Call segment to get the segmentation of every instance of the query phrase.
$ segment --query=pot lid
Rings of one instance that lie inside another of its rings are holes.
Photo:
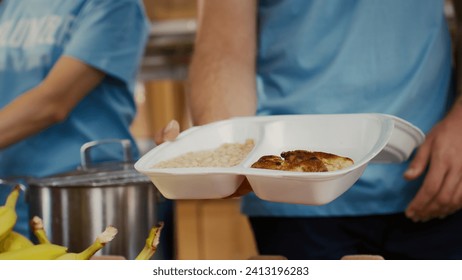
[[[27,181],[31,185],[46,187],[96,187],[122,185],[138,183],[152,183],[147,176],[140,173],[134,169],[134,163],[131,151],[131,147],[130,140],[126,139],[107,139],[103,140],[93,141],[83,144],[80,150],[81,158],[81,164],[76,170],[64,173],[54,175],[42,178],[32,178]],[[124,158],[123,161],[96,163],[92,162],[90,155],[91,150],[98,146],[111,143],[118,143],[122,145]]]

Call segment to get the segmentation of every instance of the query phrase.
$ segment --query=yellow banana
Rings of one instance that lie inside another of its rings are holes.
[[[160,234],[163,227],[163,222],[160,222],[158,226],[153,226],[151,229],[147,239],[145,245],[138,255],[135,258],[135,260],[148,260],[153,256],[157,249],[158,243],[159,245]]]
[[[14,231],[11,231],[7,237],[0,241],[0,253],[2,252],[13,251],[28,247],[34,246],[33,242],[23,235]]]
[[[18,250],[0,253],[0,260],[52,260],[68,252],[66,247],[54,244],[38,244]]]
[[[49,244],[51,243],[47,236],[43,226],[43,223],[41,218],[37,216],[35,216],[31,219],[30,224],[31,228],[33,232],[39,243],[40,244]]]
[[[0,207],[0,241],[7,237],[12,230],[17,220],[17,215],[15,209],[16,205],[21,189],[17,184],[8,196],[4,205]]]
[[[118,232],[116,228],[112,226],[108,226],[96,239],[88,248],[79,253],[67,253],[56,258],[58,260],[87,260],[91,258],[94,254],[105,246],[109,242],[113,239]]]

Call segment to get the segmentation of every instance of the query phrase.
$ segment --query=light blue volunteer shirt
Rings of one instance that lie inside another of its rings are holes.
[[[258,108],[258,115],[345,113],[377,112],[395,115],[411,122],[426,132],[443,116],[448,105],[451,70],[450,38],[443,11],[443,0],[291,0],[285,1],[263,0],[259,2],[259,42],[257,62]],[[341,216],[395,213],[404,210],[419,186],[421,182],[406,182],[402,175],[408,163],[400,164],[370,164],[358,182],[339,198],[324,206],[310,206],[267,202],[257,199],[254,194],[244,197],[242,211],[251,216]]]
[[[101,139],[120,138],[131,139],[135,158],[139,155],[135,143],[129,131],[129,127],[135,115],[135,106],[133,96],[135,79],[149,31],[148,21],[145,16],[141,0],[3,0],[0,5],[0,108],[2,108],[26,91],[38,85],[46,76],[56,61],[63,55],[75,58],[108,74],[101,83],[81,101],[65,121],[53,126],[38,134],[0,151],[0,178],[32,176],[42,177],[76,169],[80,162],[80,147],[86,142]],[[121,148],[110,146],[102,146],[90,155],[93,161],[121,160]],[[5,189],[0,191],[5,198]]]

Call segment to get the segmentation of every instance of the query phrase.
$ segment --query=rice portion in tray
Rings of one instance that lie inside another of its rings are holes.
[[[212,150],[206,150],[191,152],[189,152],[171,159],[157,163],[152,167],[157,168],[176,168],[199,167],[230,167],[235,166],[242,162],[254,147],[254,143],[253,139],[248,139],[243,143],[224,143],[217,148]]]

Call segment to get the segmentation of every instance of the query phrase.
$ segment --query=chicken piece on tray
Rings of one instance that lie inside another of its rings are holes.
[[[272,169],[277,170],[281,170],[283,166],[284,161],[281,157],[273,155],[265,155],[267,156],[262,156],[257,162],[253,163],[251,167],[253,168]]]
[[[289,171],[308,172],[323,172],[339,170],[352,165],[354,161],[349,158],[340,156],[333,154],[321,152],[315,152],[303,150],[294,150],[294,151],[281,152],[281,157],[273,155],[267,155],[263,156],[250,167],[254,168],[258,168]]]
[[[290,151],[281,153],[282,158],[284,158],[284,166],[283,170],[289,171],[308,172],[324,172],[329,171],[323,162],[323,161],[316,157],[315,153],[309,151],[301,150],[296,150],[294,151]]]

